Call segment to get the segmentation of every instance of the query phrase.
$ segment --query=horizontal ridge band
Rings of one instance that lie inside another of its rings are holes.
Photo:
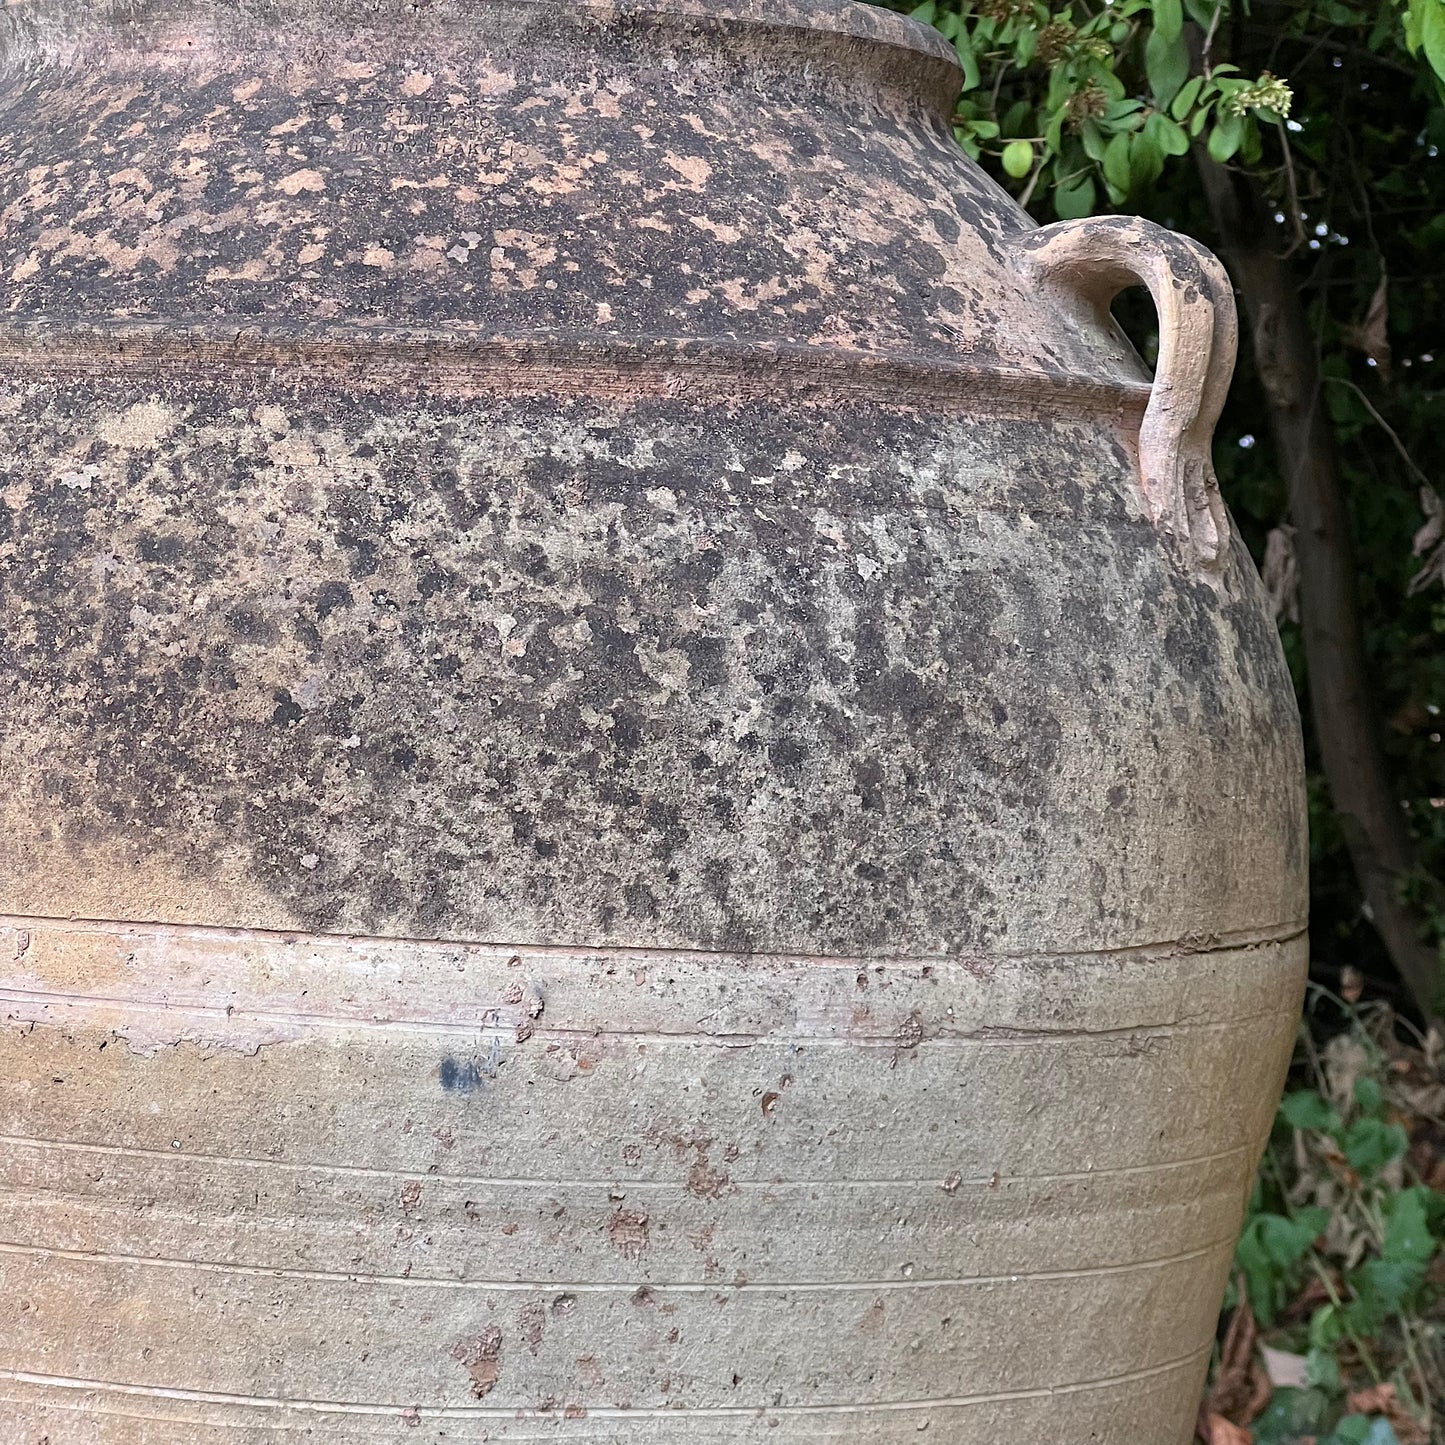
[[[831,402],[840,398],[933,411],[970,412],[987,407],[989,420],[1102,418],[1137,427],[1151,392],[1147,382],[1126,383],[1059,373],[997,368],[941,356],[875,353],[797,343],[650,336],[619,338],[588,332],[487,333],[479,330],[286,323],[239,326],[178,319],[172,322],[105,321],[41,318],[0,324],[0,368],[104,375],[182,370],[194,381],[208,372],[260,371],[287,383],[333,385],[374,393],[407,386],[454,397],[585,396],[622,403],[683,398],[700,402]]]

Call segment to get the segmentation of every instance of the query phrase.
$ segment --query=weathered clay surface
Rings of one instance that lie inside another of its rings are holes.
[[[569,1439],[594,1443],[909,1440],[1183,1445],[1247,1184],[1288,1052],[1302,971],[1304,831],[1295,704],[1255,575],[1212,507],[1201,469],[1220,357],[1154,399],[1193,468],[1167,516],[1150,484],[1147,381],[1084,285],[1070,305],[1017,210],[956,153],[943,122],[956,80],[942,43],[891,15],[847,4],[367,3],[23,0],[0,17],[0,559],[0,1421],[16,1438],[68,1445]],[[1224,306],[1144,261],[1169,316],[1217,340]]]
[[[949,1440],[1184,1440],[1183,1410],[1205,1364],[1241,1208],[1241,1189],[1272,1111],[1279,1069],[1244,1090],[1200,1086],[1277,1063],[1297,1013],[1300,941],[1052,958],[892,960],[425,944],[139,926],[28,923],[0,928],[0,955],[14,960],[0,1001],[15,1027],[0,1058],[0,1264],[8,1285],[0,1304],[0,1401],[56,1441],[182,1443],[204,1428],[268,1443],[305,1428],[318,1439],[903,1440],[926,1428]]]

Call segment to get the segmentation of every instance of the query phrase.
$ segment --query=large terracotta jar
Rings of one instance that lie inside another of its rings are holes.
[[[1234,357],[1233,301],[1217,264],[1188,240],[1117,218],[1037,229],[951,142],[954,60],[930,31],[841,0],[9,0],[0,19],[0,582],[0,1438],[18,1445],[318,1445],[549,1440],[625,1445],[939,1441],[954,1445],[1184,1445],[1243,1206],[1284,1068],[1302,985],[1305,845],[1297,713],[1267,607],[1217,498],[1208,441]],[[1106,314],[1115,292],[1142,279],[1159,302],[1163,350],[1153,386]]]

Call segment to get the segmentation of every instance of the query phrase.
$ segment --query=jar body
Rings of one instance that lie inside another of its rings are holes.
[[[1299,725],[1271,620],[1241,548],[1206,582],[1166,548],[1139,498],[1133,451],[1146,389],[1114,337],[1080,327],[1025,336],[937,298],[986,275],[1013,215],[966,230],[958,208],[985,191],[923,108],[825,58],[810,91],[758,40],[756,86],[698,97],[697,38],[674,15],[584,16],[562,59],[528,60],[553,7],[493,6],[454,49],[445,6],[267,68],[211,12],[155,5],[142,60],[109,28],[11,60],[8,123],[73,117],[119,209],[98,223],[73,173],[15,151],[7,225],[36,251],[3,350],[8,569],[4,707],[4,981],[0,1417],[60,1442],[274,1441],[577,1438],[597,1441],[905,1438],[1184,1441],[1242,1208],[1290,1047],[1304,968]],[[920,278],[885,317],[868,227],[810,233],[832,194],[893,188],[922,214],[953,204],[956,241],[905,249]],[[776,173],[789,236],[744,230],[751,191],[717,192],[714,175],[745,150]],[[348,195],[375,193],[412,228],[342,238]],[[822,7],[829,43],[893,53],[847,9]],[[679,142],[616,164],[638,126]],[[226,186],[267,188],[228,230]],[[801,282],[763,270],[766,248],[793,255]],[[807,137],[871,136],[821,154]]]

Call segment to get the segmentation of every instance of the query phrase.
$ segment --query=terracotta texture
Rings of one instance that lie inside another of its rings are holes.
[[[0,14],[0,618],[0,1423],[25,1445],[561,1440],[622,1445],[819,1441],[1184,1445],[1241,1211],[1287,1058],[1303,976],[1305,830],[1297,714],[1267,606],[1217,499],[1207,445],[1233,360],[1233,304],[1216,262],[1185,240],[1124,219],[1039,230],[955,150],[946,122],[958,77],[942,40],[892,15],[837,0],[580,4],[565,0],[12,0]],[[1155,292],[1165,341],[1153,390],[1105,307],[1133,279]]]

